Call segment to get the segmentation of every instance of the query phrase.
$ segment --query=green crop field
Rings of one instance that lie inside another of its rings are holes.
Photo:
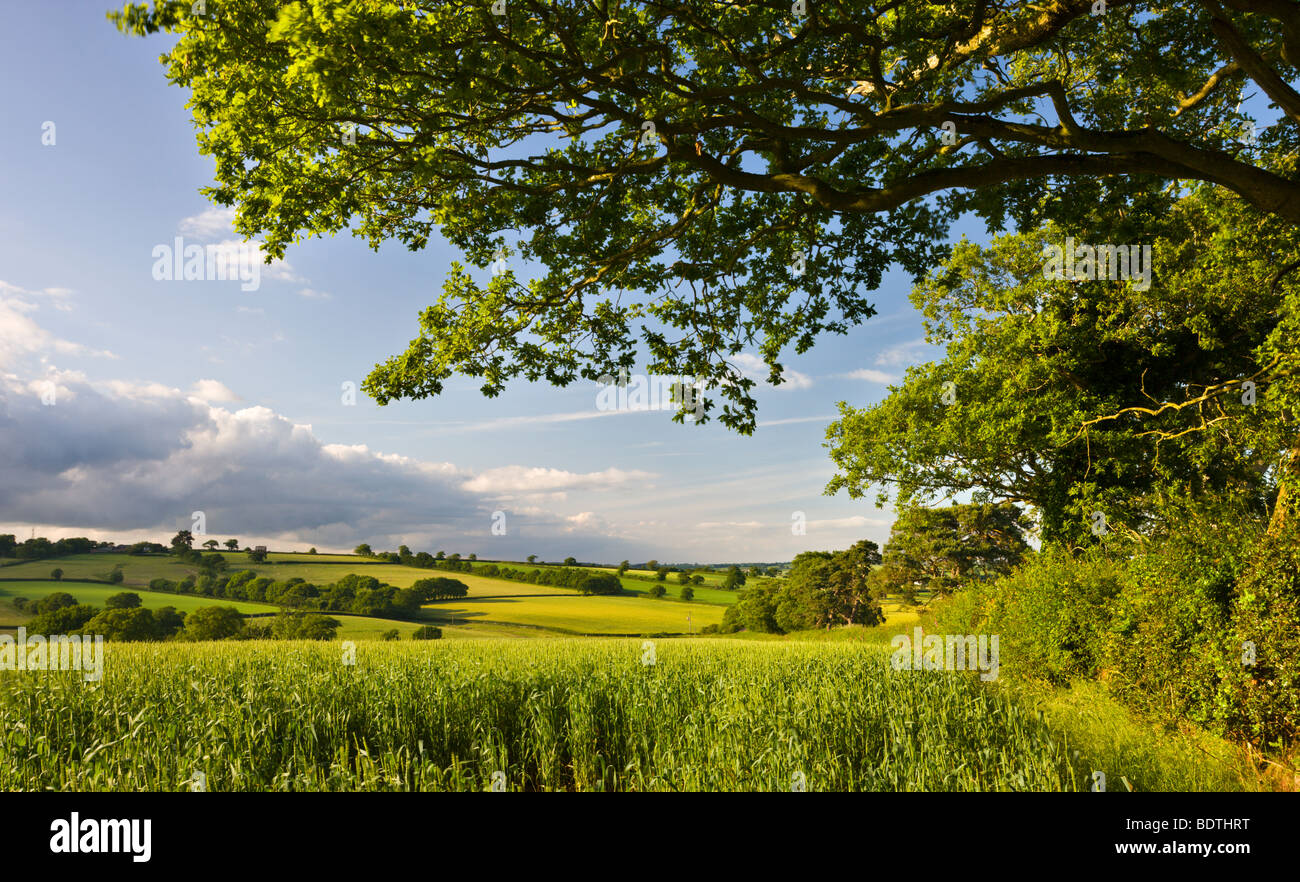
[[[480,600],[458,600],[435,603],[423,607],[432,616],[442,621],[471,622],[478,620],[543,627],[579,634],[622,634],[687,633],[688,627],[696,634],[706,625],[721,623],[724,608],[718,606],[634,597],[604,597],[576,595],[572,597],[515,597]]]
[[[181,790],[201,771],[210,790],[486,790],[495,777],[509,790],[1086,790],[1088,758],[1071,760],[1069,746],[1031,711],[980,685],[973,675],[891,671],[886,651],[860,643],[779,644],[702,640],[569,640],[360,644],[349,666],[335,643],[108,644],[101,683],[88,683],[76,672],[9,672],[0,676],[0,789],[110,790]]]

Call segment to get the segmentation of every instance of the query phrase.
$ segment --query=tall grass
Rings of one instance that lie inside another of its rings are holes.
[[[799,780],[810,790],[1065,790],[1087,788],[1087,777],[1037,715],[965,674],[892,671],[881,648],[857,643],[773,644],[702,640],[657,640],[655,665],[644,665],[640,640],[500,641],[466,644],[359,643],[354,666],[345,665],[337,643],[121,644],[107,646],[104,679],[89,684],[76,672],[6,672],[0,675],[0,789],[183,789],[202,771],[210,790],[487,790],[499,770],[509,790],[789,790]]]

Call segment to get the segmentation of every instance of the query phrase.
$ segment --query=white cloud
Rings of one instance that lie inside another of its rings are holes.
[[[222,235],[227,235],[232,233],[236,212],[233,207],[212,206],[206,209],[199,214],[185,218],[179,223],[179,229],[182,234],[203,238],[215,238]]]
[[[861,516],[851,516],[849,517],[808,521],[806,526],[810,529],[841,529],[871,527],[887,527],[893,522],[887,519],[874,519]]]
[[[833,420],[837,419],[837,415],[824,415],[822,416],[814,416],[794,418],[788,418],[766,421],[758,421],[757,426],[761,428],[783,425],[816,422],[824,422],[828,423]]]
[[[203,401],[210,403],[237,402],[243,399],[219,381],[211,379],[200,379],[194,383],[191,389],[191,395]]]
[[[911,365],[928,359],[930,354],[927,350],[937,349],[923,339],[919,338],[890,346],[883,350],[876,356],[874,363],[878,366],[898,367]]]
[[[328,292],[318,291],[311,288],[303,288],[298,291],[299,296],[309,299],[332,299],[331,295]]]
[[[461,488],[474,493],[493,494],[524,493],[553,493],[559,491],[584,490],[602,490],[636,481],[647,481],[656,477],[652,473],[636,470],[627,471],[615,468],[596,472],[578,473],[552,468],[513,466],[505,466],[484,471],[464,483]]]
[[[30,315],[39,311],[40,305],[31,298],[49,297],[54,299],[56,308],[67,295],[66,289],[47,289],[31,291],[0,281],[0,367],[11,367],[24,356],[56,354],[65,355],[85,355],[112,358],[117,357],[107,350],[95,350],[77,343],[58,338],[42,327]]]
[[[882,371],[868,368],[863,368],[846,373],[837,375],[838,376],[845,379],[860,380],[881,384],[888,384],[896,382],[900,379],[898,376]]]
[[[787,368],[782,371],[782,382],[780,386],[773,387],[767,382],[770,374],[770,370],[762,358],[756,355],[748,353],[740,353],[730,357],[732,364],[745,376],[773,388],[786,389],[806,389],[813,386],[813,379],[806,374]]]

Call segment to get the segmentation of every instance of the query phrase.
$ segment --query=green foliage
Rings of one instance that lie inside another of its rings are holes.
[[[647,591],[647,595],[651,598],[656,599],[664,597],[666,593],[666,587],[662,584],[653,584]]]
[[[106,609],[130,609],[139,608],[142,602],[140,595],[134,592],[120,592],[109,597],[105,602]]]
[[[939,509],[907,507],[899,511],[882,556],[882,565],[869,576],[875,596],[898,593],[910,600],[917,589],[948,593],[974,579],[992,578],[1007,573],[1017,565],[1029,549],[1025,539],[1028,523],[1018,508],[1012,505],[971,504],[953,505]]]
[[[55,595],[51,595],[34,604],[38,614],[24,625],[29,633],[46,635],[73,634],[80,633],[81,629],[96,616],[99,611],[93,606],[86,604],[74,604],[52,607],[43,603]]]
[[[442,630],[435,626],[429,625],[425,625],[416,629],[412,634],[412,640],[436,640],[442,638]]]
[[[60,581],[63,576],[63,570],[60,568],[56,568],[51,571],[51,578],[56,581]]]
[[[1278,274],[1278,255],[1300,252],[1300,231],[1272,217],[1263,217],[1224,192],[1202,187],[1181,199],[1171,212],[1140,204],[1119,215],[1101,209],[1073,224],[996,237],[987,248],[964,242],[912,292],[913,303],[926,315],[927,342],[944,347],[941,360],[911,368],[880,404],[860,409],[841,404],[841,418],[827,432],[838,473],[827,488],[857,497],[879,487],[878,503],[893,493],[899,508],[969,490],[976,502],[1006,501],[1030,505],[1041,522],[1043,539],[1085,544],[1092,541],[1090,516],[1101,510],[1115,529],[1144,530],[1161,489],[1172,486],[1202,495],[1229,494],[1264,500],[1270,492],[1266,476],[1286,445],[1283,373],[1265,370],[1274,357],[1265,346],[1288,321],[1297,281]],[[1044,278],[1044,247],[1065,242],[1068,235],[1087,243],[1150,242],[1155,266],[1150,290],[1120,281],[1075,281]],[[1248,376],[1260,380],[1259,401],[1244,406],[1240,382]],[[1173,407],[1209,388],[1219,388],[1202,407]],[[1169,401],[1159,416],[1123,409]],[[1209,431],[1185,431],[1210,420]]]
[[[1262,745],[1289,746],[1300,741],[1300,523],[1293,519],[1257,543],[1233,601],[1231,632],[1227,645],[1225,669],[1227,708],[1228,731]]]
[[[327,640],[334,639],[337,629],[342,625],[338,619],[318,614],[283,610],[272,619],[270,626],[272,636],[277,639],[306,640]]]
[[[1104,637],[1109,621],[1108,602],[1120,592],[1122,567],[1100,549],[1078,554],[1053,546],[1027,558],[1019,569],[994,582],[976,583],[956,594],[953,601],[936,604],[935,620],[943,632],[963,634],[987,633],[999,635],[1001,671],[1063,686],[1076,678],[1096,678],[1104,655]]]
[[[244,631],[245,623],[243,616],[235,607],[213,607],[204,607],[189,613],[186,617],[182,634],[185,639],[195,641],[223,640],[239,636]]]
[[[585,576],[577,587],[585,595],[616,595],[622,593],[622,585],[617,576],[607,573],[599,573]]]

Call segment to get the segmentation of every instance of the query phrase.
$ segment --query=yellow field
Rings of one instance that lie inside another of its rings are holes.
[[[430,615],[444,621],[469,622],[481,621],[528,625],[579,634],[629,634],[686,633],[688,629],[697,634],[705,625],[721,623],[724,608],[720,606],[631,597],[592,597],[576,595],[572,597],[512,597],[435,603],[425,606]]]

